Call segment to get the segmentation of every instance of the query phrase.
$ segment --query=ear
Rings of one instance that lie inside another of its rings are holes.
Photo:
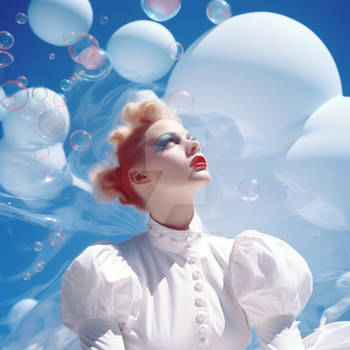
[[[150,179],[146,171],[142,171],[138,169],[134,168],[133,168],[129,170],[128,175],[131,182],[135,184],[148,184],[150,181]]]

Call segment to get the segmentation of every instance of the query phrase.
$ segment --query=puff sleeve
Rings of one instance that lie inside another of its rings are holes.
[[[248,230],[237,236],[230,255],[228,271],[235,297],[245,312],[249,326],[255,327],[263,350],[302,350],[304,347],[297,327],[299,323],[294,320],[303,309],[312,292],[312,275],[306,262],[300,254],[284,241],[272,236],[252,230]]]
[[[138,299],[138,291],[136,281],[131,269],[121,255],[116,245],[107,241],[100,241],[86,248],[71,264],[63,275],[61,285],[61,315],[63,324],[79,336],[82,350],[125,350],[121,329],[128,321],[133,302]]]

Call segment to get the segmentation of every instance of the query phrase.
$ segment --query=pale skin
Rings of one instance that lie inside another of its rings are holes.
[[[203,155],[200,150],[200,143],[178,122],[173,120],[166,119],[156,121],[149,127],[144,136],[145,152],[145,157],[144,164],[138,164],[129,170],[129,178],[135,190],[146,202],[146,209],[154,220],[168,227],[180,230],[184,230],[189,228],[189,224],[194,214],[194,208],[193,204],[196,193],[205,187],[210,182],[211,177],[207,167],[190,167],[191,160],[198,155]]]

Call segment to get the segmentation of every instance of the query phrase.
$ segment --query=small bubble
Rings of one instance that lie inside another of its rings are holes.
[[[90,62],[95,60],[95,56],[98,55],[99,48],[97,40],[90,34],[87,33],[83,33],[75,36],[76,41],[72,44],[68,46],[68,50],[71,57],[74,61],[83,65],[88,65]]]
[[[24,277],[23,277],[25,281],[29,281],[31,278],[31,273],[30,272],[26,272],[24,275]]]
[[[194,106],[194,97],[186,90],[176,90],[170,94],[167,99],[167,102],[170,108],[174,109],[177,112],[182,113],[191,112]]]
[[[76,39],[76,34],[72,31],[68,31],[63,34],[63,40],[66,45],[73,45],[75,43]]]
[[[108,16],[101,16],[100,19],[100,24],[103,25],[107,25],[109,23],[109,19]]]
[[[9,49],[14,45],[14,38],[12,34],[7,31],[0,31],[0,49],[8,50]]]
[[[230,5],[225,1],[223,0],[213,0],[207,5],[206,12],[207,16],[209,20],[213,23],[217,25],[223,22],[229,18],[230,18],[232,14]]]
[[[66,99],[65,95],[61,94],[55,94],[53,98],[54,102],[54,104],[58,107],[62,107],[66,105]]]
[[[53,61],[55,58],[55,53],[50,53],[49,56],[48,56],[51,61]]]
[[[13,55],[6,51],[0,50],[0,68],[5,68],[12,64],[14,62],[14,58]]]
[[[60,89],[64,91],[67,91],[71,89],[73,85],[71,80],[69,79],[62,79],[60,82]]]
[[[80,129],[73,132],[70,137],[70,141],[72,148],[78,151],[84,151],[88,149],[90,147],[91,143],[91,135],[86,131]]]
[[[24,13],[20,12],[16,14],[15,19],[18,24],[25,24],[27,21],[27,15]]]
[[[40,252],[43,248],[43,243],[40,241],[35,241],[33,244],[33,250],[37,252]]]
[[[53,231],[55,232],[51,232],[48,239],[51,246],[54,247],[60,246],[63,242],[63,240],[64,238],[62,233],[58,231]]]
[[[167,53],[170,58],[175,61],[181,59],[183,55],[184,51],[183,47],[180,42],[176,42],[176,46],[172,45],[174,44],[169,44],[167,48]]]
[[[35,100],[40,101],[44,101],[47,97],[48,93],[46,88],[44,87],[36,87],[32,89],[32,96]]]
[[[18,81],[24,85],[25,86],[27,86],[28,82],[28,78],[22,75],[18,77],[17,80]]]
[[[38,121],[38,125],[39,129],[43,132],[45,138],[55,142],[59,142],[64,140],[65,136],[65,121],[62,115],[58,110],[54,109],[50,109],[42,113],[39,117]]]
[[[247,178],[242,181],[239,185],[239,193],[241,198],[246,201],[253,201],[257,200],[260,196],[259,190],[259,186],[257,180],[253,178]]]
[[[39,262],[35,264],[34,269],[37,272],[42,272],[46,264],[45,261],[39,261]]]

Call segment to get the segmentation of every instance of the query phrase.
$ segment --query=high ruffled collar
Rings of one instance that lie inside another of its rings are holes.
[[[157,222],[150,216],[147,225],[148,230],[147,235],[152,243],[159,248],[163,250],[179,253],[185,252],[193,246],[197,241],[203,235],[206,230],[200,218],[194,209],[194,214],[187,230],[179,230],[170,228],[163,225]]]

